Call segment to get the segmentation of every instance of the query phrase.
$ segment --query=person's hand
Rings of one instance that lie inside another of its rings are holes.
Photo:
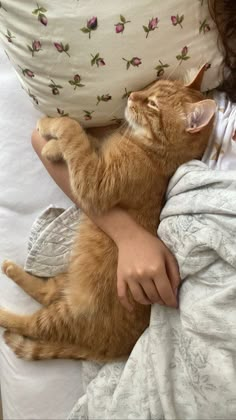
[[[119,298],[122,304],[127,310],[132,311],[133,306],[128,298],[128,289],[135,301],[145,305],[149,305],[153,303],[157,303],[175,308],[178,306],[177,295],[180,278],[177,263],[174,257],[162,241],[145,230],[138,225],[131,237],[119,242],[118,247],[117,289]]]

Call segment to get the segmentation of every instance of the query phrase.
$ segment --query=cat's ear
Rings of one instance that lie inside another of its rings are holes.
[[[195,103],[191,103],[187,104],[186,111],[186,120],[187,124],[186,131],[190,133],[195,133],[199,132],[209,124],[215,113],[217,108],[215,101],[210,99],[206,99]]]
[[[198,72],[194,77],[191,82],[185,85],[185,87],[199,91],[200,91],[203,78],[205,71],[205,66],[206,65],[202,66]]]

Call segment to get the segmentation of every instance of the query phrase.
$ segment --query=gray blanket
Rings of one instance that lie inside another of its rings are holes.
[[[126,363],[112,363],[102,366],[84,362],[84,379],[87,386],[84,395],[78,402],[70,415],[69,420],[96,419],[184,419],[188,420],[207,419],[236,419],[236,171],[212,171],[203,162],[194,161],[180,167],[170,182],[167,203],[162,213],[159,235],[176,256],[179,264],[183,281],[180,291],[180,305],[179,310],[153,305],[150,326],[140,338]],[[46,276],[50,266],[50,274],[58,268],[53,256],[58,255],[57,242],[51,233],[57,219],[56,237],[61,237],[60,254],[62,254],[64,236],[68,244],[68,233],[63,218],[69,215],[62,212],[59,217],[47,224],[47,241],[42,244],[43,233],[36,235],[36,244],[32,246],[26,266],[29,271],[32,260],[36,268],[43,267]],[[77,219],[79,211],[75,208],[68,211]]]

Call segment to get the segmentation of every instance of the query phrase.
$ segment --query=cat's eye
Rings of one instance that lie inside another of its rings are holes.
[[[158,109],[158,105],[152,100],[150,100],[152,99],[148,100],[148,106],[153,107],[157,109]]]

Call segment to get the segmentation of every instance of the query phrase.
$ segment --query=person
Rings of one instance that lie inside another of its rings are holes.
[[[112,209],[107,213],[100,216],[88,215],[93,221],[98,226],[113,239],[118,248],[117,286],[117,290],[120,301],[128,310],[132,310],[132,306],[127,297],[127,290],[130,290],[135,301],[145,305],[156,303],[173,307],[177,307],[178,295],[178,287],[180,283],[180,277],[176,259],[162,241],[145,230],[135,222],[127,212],[117,207]],[[236,7],[235,0],[208,0],[209,10],[218,28],[221,45],[224,49],[224,81],[219,88],[227,93],[231,101],[236,101]],[[32,135],[32,145],[48,172],[64,193],[74,201],[70,186],[68,170],[64,163],[52,163],[43,158],[41,151],[47,140],[40,137],[36,129]]]

